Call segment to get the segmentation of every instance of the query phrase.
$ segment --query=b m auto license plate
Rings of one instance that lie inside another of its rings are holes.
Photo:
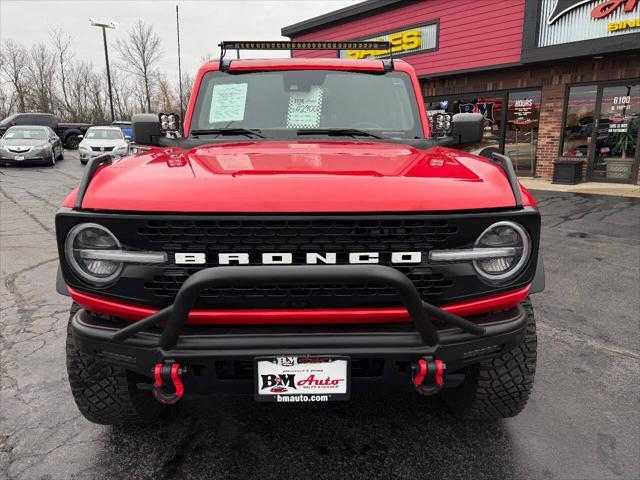
[[[25,159],[24,155],[18,155],[13,158],[17,161],[21,161]]]
[[[322,402],[348,399],[350,394],[349,375],[350,357],[340,356],[280,356],[278,357],[260,357],[255,359],[255,398],[259,401],[286,402],[293,403]]]

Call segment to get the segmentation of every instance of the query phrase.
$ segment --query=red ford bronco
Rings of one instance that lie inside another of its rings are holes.
[[[198,73],[183,124],[174,114],[135,115],[132,123],[137,154],[117,160],[107,155],[90,159],[79,187],[68,195],[55,219],[60,262],[57,290],[73,299],[68,329],[67,362],[71,391],[82,414],[94,423],[151,422],[165,408],[189,394],[251,394],[259,401],[314,402],[348,399],[353,391],[414,391],[422,395],[439,394],[457,417],[491,419],[513,416],[523,409],[532,389],[536,363],[536,329],[530,295],[544,289],[544,269],[538,256],[541,217],[530,194],[519,185],[509,158],[495,153],[490,160],[451,148],[481,141],[482,116],[468,112],[437,119],[442,136],[432,139],[417,77],[407,62],[389,59],[352,60],[328,59],[224,60],[224,51],[256,48],[385,50],[384,42],[223,42],[221,60],[205,64]]]

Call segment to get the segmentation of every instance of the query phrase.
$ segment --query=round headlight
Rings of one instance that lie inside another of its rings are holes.
[[[519,224],[508,221],[501,221],[490,226],[479,236],[475,244],[475,248],[511,248],[514,254],[510,256],[504,256],[475,260],[473,264],[478,274],[483,278],[494,281],[502,281],[512,279],[521,272],[526,265],[531,253],[531,241],[525,229]]]
[[[121,262],[91,258],[83,255],[83,251],[100,250],[120,250],[120,244],[116,237],[107,229],[100,225],[92,223],[86,223],[75,226],[69,233],[65,241],[65,252],[67,260],[74,272],[81,278],[93,284],[102,285],[109,283],[116,279],[121,273],[123,266]]]

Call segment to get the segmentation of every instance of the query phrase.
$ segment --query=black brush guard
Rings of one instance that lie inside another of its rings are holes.
[[[122,341],[145,329],[166,321],[159,343],[160,348],[165,351],[170,351],[176,347],[184,325],[201,292],[206,288],[228,284],[241,285],[262,285],[283,282],[315,284],[338,283],[374,283],[386,285],[395,289],[413,321],[424,345],[433,347],[439,343],[439,336],[437,331],[429,317],[433,317],[474,335],[483,335],[487,332],[484,327],[475,324],[463,318],[440,309],[422,300],[413,284],[405,275],[391,267],[379,265],[340,265],[328,266],[244,266],[214,267],[201,270],[187,279],[178,292],[172,305],[163,309],[148,317],[112,334],[111,339],[115,341]]]
[[[423,301],[409,278],[394,268],[380,265],[318,265],[312,266],[229,266],[206,268],[189,277],[179,290],[172,305],[123,328],[118,328],[81,308],[73,319],[72,329],[76,346],[80,351],[145,375],[161,367],[195,366],[215,372],[217,362],[252,360],[261,356],[345,355],[354,358],[383,358],[390,365],[404,362],[419,365],[419,359],[446,364],[449,372],[498,354],[522,341],[526,327],[526,315],[522,306],[486,315],[482,326]],[[391,331],[363,325],[347,332],[321,328],[311,331],[295,327],[286,330],[246,327],[208,331],[198,328],[183,330],[190,313],[203,289],[227,284],[244,285],[265,285],[279,282],[315,284],[330,283],[374,283],[389,286],[396,290],[414,324],[415,330],[405,328]],[[357,390],[403,389],[409,385],[407,373],[397,372],[385,367],[382,378],[353,378]],[[189,377],[190,390],[202,393],[250,393],[253,387],[249,381],[237,384],[208,375],[200,389],[197,378]],[[439,330],[435,327],[434,318],[444,324]],[[415,372],[413,378],[423,378]]]

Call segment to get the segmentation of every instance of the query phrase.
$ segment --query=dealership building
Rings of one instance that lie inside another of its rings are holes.
[[[282,35],[298,41],[381,40],[392,43],[392,56],[412,64],[419,76],[425,104],[430,115],[437,113],[481,112],[485,118],[485,134],[481,149],[484,154],[497,151],[509,154],[520,176],[532,176],[566,182],[573,176],[584,181],[638,183],[640,156],[640,0],[370,0],[283,28]],[[354,51],[305,50],[291,52],[296,57],[382,58],[388,56],[388,51]]]

